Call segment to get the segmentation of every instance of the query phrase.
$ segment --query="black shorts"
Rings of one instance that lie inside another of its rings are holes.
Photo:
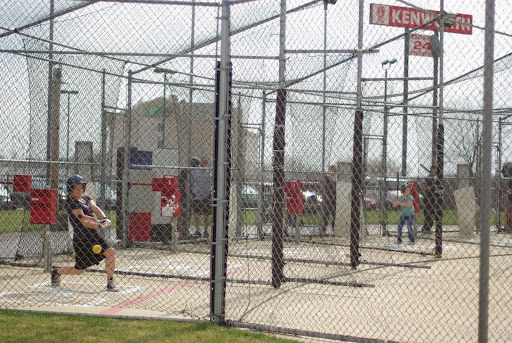
[[[75,269],[82,270],[86,269],[94,264],[98,265],[104,258],[103,253],[110,247],[106,241],[100,236],[94,236],[92,237],[83,237],[79,238],[75,237],[73,239],[73,245],[75,253]],[[101,253],[95,254],[92,250],[93,245],[100,245],[102,249]]]
[[[210,199],[208,196],[207,198],[199,200],[192,200],[192,209],[194,214],[208,215],[211,214],[211,210]]]

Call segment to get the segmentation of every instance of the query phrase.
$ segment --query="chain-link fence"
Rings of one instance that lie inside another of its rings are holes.
[[[360,342],[510,341],[510,258],[512,222],[512,165],[508,85],[510,70],[510,4],[500,2],[486,24],[486,8],[493,1],[353,1],[60,1],[41,0],[6,2],[0,5],[1,120],[4,138],[0,147],[0,308],[185,318],[273,332]],[[493,49],[485,48],[486,26],[492,28]],[[493,63],[484,63],[485,51],[494,52]],[[483,96],[491,86],[493,97]]]

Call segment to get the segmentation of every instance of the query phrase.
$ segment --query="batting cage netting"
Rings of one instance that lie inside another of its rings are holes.
[[[375,3],[359,0],[273,0],[83,1],[26,0],[0,3],[0,116],[3,130],[0,148],[0,308],[213,321],[218,324],[321,339],[367,342],[507,342],[512,340],[511,329],[512,178],[511,55],[510,3],[488,1],[381,0]]]

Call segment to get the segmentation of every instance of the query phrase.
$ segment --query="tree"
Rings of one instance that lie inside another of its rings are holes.
[[[367,176],[372,176],[381,177],[382,175],[382,160],[376,159],[373,159],[366,161],[366,166],[365,172]],[[388,160],[387,163],[386,167],[387,171],[387,176],[392,176],[396,175],[396,173],[400,171],[400,166],[398,162],[392,160]]]
[[[476,170],[475,169],[478,157],[479,146],[481,137],[480,128],[480,124],[478,120],[469,120],[467,121],[461,121],[450,130],[449,140],[445,138],[445,142],[450,143],[445,147],[446,151],[445,158],[446,162],[451,163],[455,165],[460,164],[469,164],[471,176],[475,174]]]

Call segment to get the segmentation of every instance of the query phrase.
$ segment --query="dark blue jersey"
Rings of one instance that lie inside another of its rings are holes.
[[[86,228],[74,214],[72,214],[72,210],[81,209],[85,215],[94,216],[94,215],[89,206],[91,199],[89,196],[83,196],[82,199],[85,199],[85,204],[78,200],[68,197],[66,201],[67,205],[67,209],[70,222],[73,228],[75,237],[81,238],[85,237],[89,237],[99,235],[98,229],[92,229]]]

